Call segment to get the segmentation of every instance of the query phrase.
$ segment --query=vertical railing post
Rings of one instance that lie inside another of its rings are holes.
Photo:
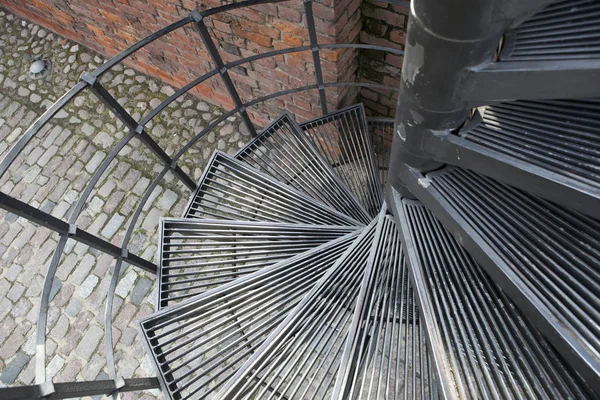
[[[318,88],[322,112],[324,114],[328,113],[325,89],[321,65],[319,48],[316,33],[312,4],[312,0],[304,0],[304,6],[308,31],[309,35],[311,49],[315,71],[316,83]]]
[[[247,113],[246,108],[242,102],[234,84],[222,59],[203,20],[203,16],[198,10],[194,10],[191,14],[201,38],[216,68],[219,72],[227,90],[241,116],[245,124],[252,136],[256,136],[256,130]]]

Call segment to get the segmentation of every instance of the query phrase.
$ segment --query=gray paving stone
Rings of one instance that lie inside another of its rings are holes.
[[[16,282],[9,291],[7,295],[6,295],[10,300],[14,302],[18,300],[25,291],[25,287],[21,284],[18,282]]]
[[[169,189],[167,189],[160,198],[159,200],[159,204],[162,208],[166,210],[170,210],[177,200],[178,199],[178,195],[174,192]]]
[[[46,378],[48,381],[52,381],[53,379],[63,367],[65,362],[64,358],[63,358],[59,355],[55,355],[47,366],[46,369]]]
[[[108,238],[112,238],[115,234],[122,226],[126,218],[118,214],[116,214],[112,216],[112,217],[101,232],[104,237]]]
[[[139,306],[143,300],[146,296],[149,290],[152,288],[153,282],[148,279],[144,278],[140,278],[136,284],[131,294],[130,299],[131,297],[131,302]]]
[[[70,301],[68,305],[65,309],[65,313],[70,316],[72,317],[76,317],[81,310],[83,305],[81,301],[75,298]]]
[[[22,352],[18,352],[12,361],[9,362],[3,370],[0,376],[0,380],[6,384],[12,384],[15,382],[16,378],[27,364],[31,358]]]
[[[90,361],[85,365],[81,373],[82,378],[86,380],[95,380],[95,379],[102,368],[106,363],[104,357],[103,357],[96,353],[92,357]]]
[[[106,154],[105,153],[101,151],[97,151],[93,156],[91,160],[86,164],[85,168],[88,172],[92,173],[96,172],[96,171],[106,156]]]
[[[58,320],[50,332],[52,336],[53,339],[58,340],[63,338],[67,332],[69,328],[70,325],[68,317],[64,315],[61,315]]]
[[[136,280],[138,276],[136,272],[130,269],[125,276],[120,279],[117,285],[115,292],[118,295],[123,298],[127,297]]]
[[[88,298],[89,296],[97,285],[99,281],[98,277],[94,275],[89,275],[77,289],[76,292],[77,295],[84,299]]]
[[[81,341],[76,348],[76,353],[85,360],[89,360],[92,355],[93,354],[104,335],[104,330],[92,324],[87,330],[83,337]]]

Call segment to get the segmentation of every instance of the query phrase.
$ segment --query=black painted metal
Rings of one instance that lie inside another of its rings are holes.
[[[403,177],[408,186],[452,233],[461,238],[461,243],[510,298],[547,338],[570,365],[579,372],[593,390],[600,393],[600,334],[598,330],[600,323],[600,222],[568,210],[475,173],[457,168],[446,168],[424,176],[409,170],[404,170]]]
[[[301,223],[323,225],[339,225],[362,226],[362,223],[323,204],[239,161],[217,151],[207,166],[199,184],[198,189],[192,197],[185,213],[185,218],[206,218],[293,223]]]
[[[153,389],[158,389],[160,386],[157,378],[142,378],[124,379],[120,378],[115,380],[101,380],[81,382],[68,382],[54,383],[48,382],[38,385],[2,388],[2,400],[35,399],[46,399],[50,400],[57,399],[79,398],[89,396],[93,396],[110,395],[116,392],[126,392],[139,391]]]
[[[356,239],[360,230],[345,236],[216,288],[150,316],[139,323],[147,346],[161,377],[164,395],[174,399],[206,397],[219,391],[241,365],[253,355],[273,330],[302,299]]]
[[[422,203],[411,200],[403,200],[396,204],[399,223],[402,230],[407,256],[413,272],[415,289],[419,293],[420,309],[428,309],[427,334],[433,349],[433,356],[442,381],[447,382],[448,396],[455,398],[592,398],[593,394],[556,352],[537,329],[533,322],[525,318],[500,288],[467,253]]]
[[[376,166],[379,172],[379,177],[383,189],[387,182],[388,168],[392,144],[394,128],[394,118],[384,118],[368,117],[367,122],[370,134],[372,139]]]
[[[224,63],[203,21],[206,16],[254,5],[276,3],[281,0],[248,0],[196,12],[145,38],[89,74],[34,123],[0,163],[2,177],[20,153],[57,112],[84,90],[91,90],[131,131],[102,162],[66,223],[0,192],[0,207],[60,233],[60,239],[47,272],[38,321],[35,386],[0,390],[0,397],[18,398],[96,395],[156,387],[157,380],[121,380],[56,384],[45,382],[45,333],[51,283],[69,237],[115,257],[107,301],[105,342],[109,376],[116,379],[112,338],[112,301],[123,261],[156,272],[156,266],[126,251],[136,223],[153,190],[170,170],[194,193],[187,217],[237,218],[248,221],[167,221],[179,227],[165,234],[161,265],[165,270],[205,256],[189,255],[176,235],[215,235],[209,242],[225,251],[232,273],[222,274],[223,259],[195,265],[205,269],[216,261],[221,267],[217,279],[204,285],[198,275],[181,278],[200,294],[149,318],[142,325],[169,395],[176,398],[221,390],[228,397],[242,396],[239,388],[280,398],[289,392],[310,398],[332,393],[339,398],[400,397],[390,381],[404,380],[404,397],[442,397],[454,394],[517,396],[524,394],[583,397],[569,368],[576,367],[592,388],[598,390],[599,334],[599,222],[459,168],[423,175],[448,163],[467,167],[598,218],[598,102],[591,100],[505,103],[487,107],[480,121],[477,116],[464,128],[472,107],[507,99],[576,98],[600,95],[598,2],[593,0],[559,1],[540,11],[550,0],[462,0],[450,3],[422,0],[412,4],[410,25],[394,139],[390,183],[406,196],[419,196],[495,281],[490,280],[419,203],[403,200],[414,217],[429,224],[406,227],[410,218],[403,218],[422,317],[418,318],[403,266],[394,269],[401,257],[397,236],[383,213],[355,241],[357,233],[314,247],[366,223],[380,211],[391,124],[388,120],[366,120],[363,110],[344,110],[304,124],[306,131],[335,172],[310,153],[296,128],[290,128],[295,141],[268,129],[237,156],[261,171],[217,152],[198,186],[176,163],[197,141],[227,118],[239,112],[252,134],[256,134],[246,108],[283,95],[318,89],[323,114],[327,112],[326,87],[398,88],[365,82],[324,82],[319,50],[342,48],[376,50],[397,54],[404,52],[385,47],[359,44],[318,44],[310,0],[303,0],[311,46],[277,50]],[[137,122],[98,82],[99,77],[149,43],[192,22],[196,27],[216,67],[181,88]],[[121,248],[77,228],[75,222],[96,184],[123,147],[136,135],[166,165],[146,191],[132,218]],[[144,127],[171,103],[197,85],[219,74],[236,106],[208,126],[170,158],[148,134]],[[243,103],[227,70],[258,59],[311,50],[317,83],[273,93]],[[509,324],[521,312],[533,322],[571,366],[552,353],[544,338],[524,322]],[[532,350],[519,362],[508,342],[519,335]],[[190,342],[175,342],[174,336],[156,330],[193,327],[205,329],[178,336]],[[260,251],[246,239],[250,228],[266,237]],[[165,307],[176,282],[164,275]],[[418,277],[429,274],[454,285],[436,286]],[[426,330],[434,362],[428,364],[421,329]],[[447,268],[415,259],[417,253],[448,264]],[[327,330],[322,311],[329,312],[339,330]],[[395,344],[385,339],[387,330],[405,333]],[[443,367],[451,357],[465,362],[454,365],[454,377]],[[492,303],[507,312],[497,319],[489,318]],[[336,171],[360,201],[358,205],[336,178]],[[199,368],[187,374],[181,361],[186,357]],[[219,329],[210,326],[216,307],[221,311]],[[327,142],[340,137],[341,156]],[[390,367],[389,360],[404,359],[404,369]],[[453,279],[463,272],[479,279]],[[352,244],[353,258],[340,256]],[[390,308],[394,297],[402,303],[400,309]],[[281,258],[310,249],[274,266]],[[405,1],[383,1],[409,8]],[[320,276],[316,289],[301,300]],[[484,299],[474,309],[473,296]],[[294,309],[284,324],[274,329]]]
[[[506,103],[490,106],[476,115],[471,123],[456,134],[442,132],[427,132],[423,140],[423,149],[435,160],[473,170],[596,218],[600,218],[600,127],[600,103],[597,99],[583,100],[557,100],[536,102],[524,101]]]
[[[182,219],[165,219],[161,221],[160,234],[158,285],[158,309],[171,305],[209,290],[318,246],[354,231],[355,227],[254,222]]]
[[[57,267],[60,261],[68,237],[83,241],[93,247],[116,257],[116,265],[112,274],[107,301],[110,310],[119,273],[123,261],[155,272],[156,266],[130,253],[125,249],[130,240],[135,225],[151,193],[170,170],[190,188],[195,188],[194,182],[177,166],[177,162],[199,139],[212,130],[221,122],[237,112],[241,113],[248,124],[245,108],[282,95],[318,88],[324,105],[324,88],[348,86],[382,88],[394,91],[398,88],[369,83],[343,82],[326,83],[317,78],[318,84],[276,93],[241,104],[236,101],[236,107],[211,123],[178,151],[171,159],[147,133],[144,127],[168,105],[197,85],[218,74],[222,75],[231,67],[263,58],[293,52],[310,50],[318,56],[319,49],[351,48],[376,50],[398,54],[403,52],[388,47],[357,44],[336,44],[318,45],[313,24],[309,27],[309,34],[312,40],[311,45],[290,49],[282,49],[252,56],[231,62],[208,72],[181,88],[146,115],[137,123],[98,82],[98,78],[148,44],[174,31],[211,15],[231,10],[259,4],[275,3],[280,0],[252,0],[229,4],[192,14],[146,37],[122,52],[93,72],[84,74],[81,81],[46,111],[25,133],[0,162],[0,177],[6,173],[16,158],[30,141],[50,121],[52,117],[74,98],[85,90],[92,90],[129,129],[130,133],[113,149],[96,172],[72,212],[67,224],[40,211],[20,204],[5,194],[0,206],[12,212],[14,204],[18,204],[19,215],[37,223],[45,221],[51,225],[45,225],[62,234],[46,276],[39,319],[36,361],[36,382],[41,383],[45,382],[45,325],[51,285]],[[74,224],[96,184],[123,147],[136,135],[167,165],[157,176],[145,193],[131,220],[121,248],[107,244],[103,240],[77,229]],[[108,368],[110,377],[116,377],[111,334],[112,314],[106,311],[106,344]],[[237,93],[235,87],[229,86],[230,91],[234,100]],[[66,226],[70,226],[75,234],[70,236]],[[403,1],[390,3],[406,5]],[[254,131],[253,126],[249,124],[249,130]],[[212,39],[204,34],[203,39]]]
[[[78,228],[75,224],[70,224],[27,204],[0,192],[0,207],[19,216],[27,219],[32,222],[59,233],[110,255],[116,258],[121,258],[125,261],[149,272],[156,273],[157,269],[156,265],[134,254],[130,254],[126,248],[120,248],[107,241]]]
[[[116,265],[111,277],[107,301],[106,324],[106,352],[109,376],[117,377],[112,344],[111,312],[114,292],[123,261],[150,271],[156,271],[156,266],[128,252],[126,248],[130,240],[136,223],[151,193],[170,170],[189,188],[195,188],[194,182],[177,166],[177,161],[202,137],[231,115],[240,112],[246,123],[249,123],[245,108],[282,95],[319,88],[322,106],[326,105],[324,88],[349,86],[383,88],[394,91],[398,88],[375,84],[352,82],[325,82],[317,76],[317,84],[277,93],[249,101],[245,104],[235,100],[237,93],[233,85],[228,86],[236,107],[211,123],[184,146],[171,159],[146,132],[145,125],[161,112],[165,107],[197,85],[218,74],[222,76],[231,67],[263,58],[293,52],[311,50],[318,61],[320,49],[348,48],[377,50],[402,55],[402,51],[381,46],[354,44],[318,44],[314,30],[314,24],[309,24],[310,46],[273,51],[248,57],[222,65],[204,74],[180,89],[143,117],[139,123],[99,84],[98,78],[148,44],[176,30],[214,14],[253,5],[275,3],[280,0],[249,0],[196,12],[146,37],[122,52],[93,72],[84,73],[80,82],[46,111],[25,133],[0,162],[0,177],[6,173],[16,158],[35,135],[50,122],[52,117],[74,98],[85,90],[92,90],[128,128],[130,132],[110,153],[96,172],[80,198],[67,223],[26,205],[4,194],[0,203],[0,207],[17,213],[35,223],[39,223],[60,233],[61,237],[48,269],[41,301],[36,352],[36,382],[42,384],[45,380],[45,327],[51,284],[68,238],[81,241],[116,258]],[[74,224],[96,184],[125,145],[136,135],[161,159],[165,166],[147,190],[131,219],[121,249],[77,228]],[[203,35],[204,43],[212,42],[209,36]],[[394,4],[406,5],[405,2],[389,1]],[[307,3],[307,10],[312,13],[312,5]],[[249,124],[250,132],[255,128]],[[219,56],[216,51],[212,56]]]
[[[268,337],[247,361],[240,366],[232,377],[220,390],[217,396],[223,399],[252,398],[265,398],[270,390],[280,398],[317,399],[327,399],[331,394],[342,358],[342,352],[350,327],[357,295],[359,291],[362,279],[368,265],[367,261],[377,226],[377,219],[362,230],[362,232],[345,252],[336,261]]]
[[[569,60],[598,58],[600,54],[600,47],[598,41],[600,34],[600,3],[595,0],[574,0],[569,1],[557,1],[524,22],[514,29],[505,34],[505,40],[500,56],[500,60],[525,61],[540,61]]]
[[[372,138],[369,132],[363,105],[358,104],[303,123],[301,127],[340,177],[354,194],[372,217],[376,216],[380,209],[383,197],[374,154]]]
[[[342,358],[341,364],[331,398],[340,400],[351,399],[382,399],[437,398],[436,385],[432,383],[428,352],[425,342],[424,326],[420,324],[404,258],[398,231],[391,216],[385,214],[385,206],[379,218],[377,230],[370,253],[368,262],[370,266],[364,276]]]
[[[195,182],[184,172],[181,169],[151,137],[144,131],[144,127],[138,124],[135,120],[101,84],[93,74],[84,72],[80,79],[87,84],[94,95],[100,99],[113,113],[131,132],[135,132],[143,143],[166,165],[171,167],[173,171],[181,180],[185,184],[192,190],[195,189]]]
[[[326,98],[324,82],[322,73],[320,56],[313,13],[312,0],[303,0],[306,19],[306,23],[309,35],[311,50],[313,58],[313,66],[315,70],[316,85],[319,91],[320,102],[322,113],[325,114],[328,112]]]
[[[284,113],[261,132],[261,134],[239,150],[235,158],[290,186],[327,205],[364,223],[370,222],[371,218],[336,173],[306,136],[289,113]]]
[[[391,157],[387,199],[398,219],[411,268],[411,277],[434,361],[433,367],[443,398],[597,397],[600,392],[600,320],[598,314],[600,302],[600,224],[600,180],[598,174],[598,96],[600,92],[599,1],[578,0],[558,1],[496,1],[464,0],[448,3],[425,0],[412,2]],[[528,341],[527,357],[514,353],[518,336]],[[470,170],[445,166],[450,163]]]
[[[254,137],[257,133],[247,113],[246,108],[242,103],[241,99],[218,51],[200,13],[196,10],[194,10],[191,15],[194,20],[195,24],[205,46],[223,81],[228,92],[240,114],[246,126]]]

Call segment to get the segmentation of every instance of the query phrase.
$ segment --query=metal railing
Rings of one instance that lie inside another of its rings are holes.
[[[54,117],[77,96],[86,91],[93,93],[129,131],[114,147],[96,170],[65,221],[0,191],[0,208],[58,233],[60,237],[46,273],[37,323],[35,366],[35,386],[0,389],[0,397],[4,399],[21,398],[65,398],[89,395],[112,394],[116,396],[119,392],[159,388],[158,380],[153,378],[121,379],[116,369],[112,331],[112,310],[116,286],[124,263],[155,273],[158,266],[129,251],[129,247],[136,224],[151,195],[168,172],[172,172],[192,193],[197,188],[196,183],[177,163],[202,138],[231,116],[239,114],[252,135],[256,136],[256,129],[247,112],[247,108],[281,96],[318,89],[322,114],[328,113],[326,88],[347,87],[383,89],[398,92],[398,87],[365,82],[324,82],[321,64],[321,51],[343,49],[374,50],[402,56],[404,51],[388,47],[356,43],[328,44],[319,43],[314,21],[312,0],[303,0],[310,45],[275,50],[228,62],[223,61],[204,21],[209,16],[251,6],[297,0],[248,0],[205,10],[195,10],[188,16],[150,35],[131,46],[92,72],[83,73],[79,82],[52,105],[30,126],[0,162],[0,178],[4,177],[23,150]],[[52,285],[69,238],[116,258],[116,265],[110,276],[105,312],[105,341],[108,375],[112,380],[63,383],[46,382],[46,332]],[[189,25],[194,26],[215,67],[177,90],[139,120],[135,119],[100,82],[102,76],[144,47],[164,36]],[[135,211],[126,217],[132,216],[120,247],[77,226],[77,220],[100,179],[121,151],[135,136],[163,163],[163,169],[158,172],[142,197]],[[147,125],[168,106],[195,87],[213,77],[221,78],[235,106],[210,123],[171,156],[149,135]],[[315,83],[285,90],[243,102],[229,73],[230,69],[261,59],[303,51],[311,51],[315,73]],[[375,119],[374,124],[383,144],[382,130],[391,128],[390,119]],[[408,1],[382,0],[383,2],[409,7]],[[380,161],[379,169],[384,168]]]

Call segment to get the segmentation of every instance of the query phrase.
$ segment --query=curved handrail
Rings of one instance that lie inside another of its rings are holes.
[[[84,74],[81,80],[43,113],[25,132],[0,162],[0,178],[2,178],[19,155],[30,142],[53,117],[85,89],[89,89],[106,104],[114,106],[116,102],[97,80],[115,66],[149,44],[166,35],[193,22],[198,23],[198,14],[200,19],[220,13],[257,5],[282,2],[291,0],[247,0],[224,5],[206,10],[200,10],[151,34],[125,49],[92,72]],[[307,26],[311,38],[312,46],[301,46],[276,50],[250,56],[223,64],[222,69],[214,68],[182,87],[141,118],[138,123],[124,109],[118,110],[121,114],[115,114],[117,118],[126,121],[131,131],[111,151],[94,173],[70,214],[68,220],[70,225],[76,229],[75,224],[95,186],[126,144],[137,134],[144,141],[144,127],[171,103],[187,93],[193,88],[211,78],[221,74],[234,67],[269,57],[305,51],[313,51],[313,59],[318,60],[320,50],[349,49],[375,50],[402,56],[404,51],[388,47],[356,43],[317,44],[314,23]],[[116,378],[116,367],[114,361],[114,347],[112,341],[112,305],[124,255],[128,254],[128,245],[140,215],[151,194],[156,188],[169,170],[176,167],[176,162],[196,143],[219,124],[236,113],[243,113],[245,109],[278,97],[299,92],[318,89],[321,93],[321,101],[324,99],[323,89],[331,87],[367,87],[398,91],[396,87],[365,82],[320,82],[317,78],[317,83],[280,91],[239,104],[213,121],[191,139],[170,159],[172,165],[166,165],[146,190],[131,219],[121,246],[122,257],[117,257],[115,267],[112,271],[105,312],[106,351],[108,367],[111,378]],[[60,238],[46,273],[43,292],[41,297],[37,328],[36,367],[36,384],[45,383],[45,350],[47,317],[51,287],[68,239],[69,233],[60,231]],[[165,153],[156,142],[145,143],[152,151]],[[382,0],[388,3],[409,7],[407,2],[396,0]],[[304,0],[306,12],[312,13],[312,0]],[[88,236],[104,241],[91,234],[84,232]],[[6,206],[0,202],[0,207]],[[179,179],[183,178],[176,174]]]

